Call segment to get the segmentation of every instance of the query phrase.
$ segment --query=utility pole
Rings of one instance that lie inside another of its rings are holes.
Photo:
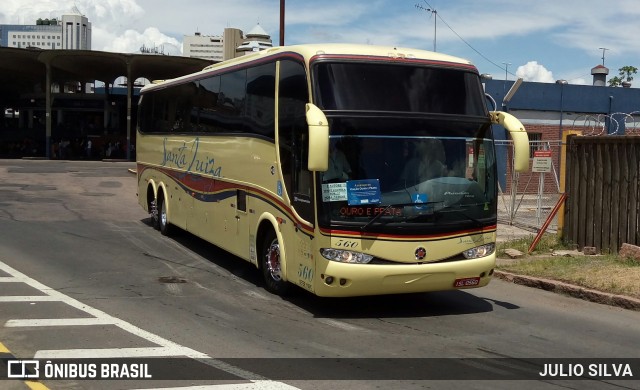
[[[503,62],[501,63],[505,65],[505,79],[503,89],[503,91],[506,91],[506,84],[508,77],[508,66],[512,64],[511,63]]]
[[[437,51],[436,47],[437,39],[437,10],[436,10],[432,8],[425,8],[419,4],[415,4],[415,7],[418,9],[429,12],[434,16],[434,32],[433,47],[433,51],[436,52]]]
[[[285,42],[284,38],[285,32],[285,0],[280,0],[280,37],[279,42],[280,46],[284,46],[284,42]]]

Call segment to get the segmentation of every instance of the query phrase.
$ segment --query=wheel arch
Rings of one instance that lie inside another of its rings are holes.
[[[258,269],[262,269],[262,262],[260,258],[267,234],[270,229],[275,233],[277,239],[280,247],[280,261],[282,269],[282,273],[285,279],[288,280],[287,273],[287,257],[286,244],[283,238],[279,223],[276,217],[269,213],[263,213],[259,219],[255,244],[258,256],[256,264]]]
[[[156,191],[156,199],[158,199],[159,204],[161,200],[165,202],[166,202],[168,198],[168,193],[167,188],[164,182],[161,182],[157,184]],[[168,217],[170,214],[170,202],[167,202],[165,206],[166,207],[167,215]]]
[[[149,180],[147,185],[146,196],[146,203],[147,211],[151,213],[151,203],[156,199],[158,187],[157,189],[157,183],[153,180]]]

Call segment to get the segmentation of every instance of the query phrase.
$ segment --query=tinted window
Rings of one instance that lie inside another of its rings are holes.
[[[218,108],[218,102],[220,90],[220,76],[214,76],[206,79],[200,80],[199,84],[198,103],[200,109],[199,112],[199,132],[221,132],[222,127],[217,116]]]
[[[142,117],[140,122],[141,132],[161,132],[165,133],[178,132],[190,132],[194,131],[192,124],[193,119],[192,112],[194,108],[194,98],[198,88],[196,82],[189,82],[189,83],[173,86],[144,94],[141,103],[141,107]]]
[[[275,80],[276,62],[253,67],[151,91],[144,94],[140,104],[140,132],[177,133],[244,133],[255,134],[272,139],[275,139]]]
[[[242,70],[234,72],[221,75],[221,81],[220,92],[218,98],[217,110],[220,120],[220,124],[223,132],[240,132],[244,131],[243,120],[242,116],[245,102],[246,70]]]
[[[275,138],[274,132],[275,98],[275,62],[248,69],[247,74],[246,92],[245,107],[247,132],[263,135],[271,138]]]
[[[312,174],[307,170],[308,158],[308,129],[305,116],[306,104],[309,99],[305,67],[300,63],[292,61],[280,61],[280,67],[278,121],[280,156],[285,185],[293,204],[299,214],[308,221],[314,222],[314,208],[311,194]]]
[[[334,110],[413,112],[485,116],[484,98],[478,76],[473,73],[456,69],[377,63],[320,63],[316,65],[319,104],[323,109]]]

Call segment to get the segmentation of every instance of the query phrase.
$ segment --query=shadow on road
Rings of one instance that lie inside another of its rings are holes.
[[[288,302],[310,313],[316,318],[333,318],[337,319],[358,318],[385,318],[448,316],[480,313],[493,311],[493,304],[510,309],[516,309],[520,307],[509,303],[485,299],[461,290],[423,293],[339,298],[318,297],[294,285],[286,297],[274,297]],[[261,273],[251,264],[190,233],[180,229],[174,229],[171,239],[232,274],[259,288],[264,288]],[[151,219],[147,218],[141,221],[153,229]],[[203,271],[211,272],[204,268]]]

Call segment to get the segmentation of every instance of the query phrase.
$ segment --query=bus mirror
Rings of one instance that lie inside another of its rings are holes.
[[[327,171],[328,167],[329,145],[329,128],[327,119],[323,112],[315,105],[308,103],[306,105],[306,118],[309,129],[309,140],[308,169],[311,171]]]
[[[505,112],[497,111],[491,111],[490,114],[492,123],[501,125],[509,132],[514,144],[514,170],[517,172],[526,172],[529,168],[529,149],[529,141],[527,133],[522,123],[514,116]]]

